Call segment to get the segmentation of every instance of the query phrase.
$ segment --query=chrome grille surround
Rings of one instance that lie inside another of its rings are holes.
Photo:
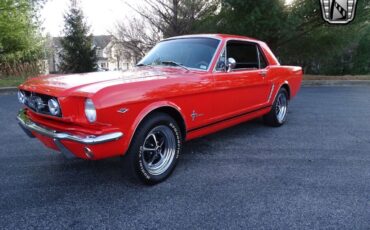
[[[62,117],[62,112],[60,108],[60,113],[57,115],[52,115],[49,110],[48,101],[51,99],[56,99],[58,102],[60,107],[60,104],[57,98],[55,97],[43,94],[41,94],[33,92],[21,90],[25,95],[26,96],[25,105],[26,106],[33,111],[37,113],[48,115],[56,117]]]

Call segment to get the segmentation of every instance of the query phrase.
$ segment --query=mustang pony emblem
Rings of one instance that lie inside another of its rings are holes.
[[[346,24],[350,22],[354,19],[357,1],[358,0],[320,0],[323,18],[323,19],[329,23],[334,24]]]
[[[202,114],[200,114],[196,113],[193,109],[192,115],[191,113],[192,121],[195,121],[196,118],[204,115]]]

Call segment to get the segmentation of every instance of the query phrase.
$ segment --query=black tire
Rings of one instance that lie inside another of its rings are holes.
[[[153,185],[162,182],[170,176],[176,166],[182,147],[182,135],[177,123],[172,117],[164,113],[157,112],[144,119],[137,129],[135,133],[128,151],[124,158],[124,162],[129,179],[135,182],[141,181],[146,184]],[[158,167],[163,164],[158,170],[154,169],[157,163]],[[145,150],[147,149],[158,149],[153,151]]]
[[[288,113],[288,101],[289,103],[288,93],[286,89],[285,88],[281,88],[278,93],[273,104],[270,112],[263,117],[265,124],[266,124],[273,127],[279,127],[283,125],[286,122]],[[280,111],[283,111],[282,107],[278,105],[280,104],[284,104],[280,101],[278,100],[285,100],[285,111],[285,112],[279,114]]]

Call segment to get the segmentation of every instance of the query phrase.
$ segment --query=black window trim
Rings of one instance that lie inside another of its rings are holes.
[[[259,63],[259,69],[266,69],[269,65],[269,63],[266,57],[264,52],[263,52],[261,47],[260,45],[256,43],[258,49]],[[263,68],[261,68],[261,58],[262,58],[265,64],[265,67]]]
[[[260,45],[256,42],[246,40],[232,39],[228,39],[227,41],[226,39],[224,46],[217,59],[214,69],[213,73],[214,72],[221,73],[219,72],[224,72],[226,71],[218,70],[217,67],[218,61],[222,55],[222,53],[226,52],[225,57],[226,55],[225,62],[225,66],[228,58],[227,55],[227,46],[229,42],[238,42],[255,45],[257,48],[258,62],[259,68],[246,68],[234,69],[233,72],[246,71],[250,71],[263,70],[267,68],[270,65]],[[261,68],[261,58],[263,59],[266,65],[264,68]]]

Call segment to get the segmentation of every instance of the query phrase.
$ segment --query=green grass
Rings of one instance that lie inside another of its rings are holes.
[[[16,87],[18,86],[25,81],[26,81],[26,78],[22,77],[0,77],[0,87]]]

